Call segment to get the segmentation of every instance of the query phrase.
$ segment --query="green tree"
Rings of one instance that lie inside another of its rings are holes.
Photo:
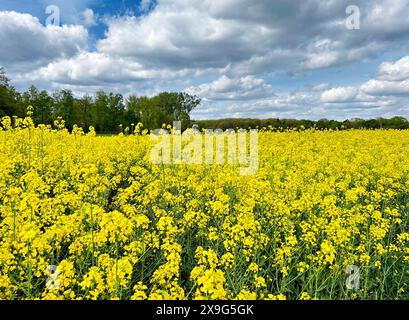
[[[19,93],[11,86],[9,84],[9,79],[6,75],[5,70],[0,66],[0,117],[5,116],[14,116],[12,115],[22,116],[21,111],[18,104],[20,97]]]
[[[125,106],[122,94],[117,94],[110,92],[107,97],[107,107],[109,123],[108,129],[112,131],[116,131],[118,129],[119,125],[124,124],[124,116]]]
[[[40,91],[32,84],[27,91],[22,94],[22,104],[26,106],[31,105],[34,107],[34,112],[33,119],[35,123],[40,124],[51,124],[53,120],[53,111],[54,101],[52,97],[44,90]]]
[[[138,97],[134,95],[130,95],[126,100],[125,105],[125,112],[124,119],[127,125],[133,124],[137,125],[136,124],[141,121],[140,114],[138,110],[139,97],[138,99]]]
[[[180,93],[174,92],[163,92],[158,95],[152,98],[151,97],[153,110],[155,114],[153,115],[156,121],[154,121],[156,128],[150,127],[148,129],[153,129],[157,128],[163,123],[170,123],[174,121],[181,121],[183,130],[191,126],[190,119],[190,112],[200,104],[201,100],[197,97],[184,92]]]
[[[95,112],[93,116],[94,120],[96,124],[96,130],[100,132],[104,132],[109,130],[110,125],[109,124],[109,115],[108,102],[108,98],[107,94],[103,91],[101,90],[96,93],[95,100]]]
[[[153,130],[161,127],[163,123],[170,123],[172,119],[170,116],[167,116],[163,109],[159,105],[159,99],[144,97],[140,97],[138,100],[138,107],[137,109],[142,123],[143,123],[144,127],[150,130]]]
[[[93,100],[91,96],[87,95],[83,97],[75,100],[74,105],[77,117],[77,122],[76,124],[84,129],[84,131],[87,131],[91,125],[95,125],[92,120],[92,110],[94,106]]]
[[[54,118],[61,117],[65,120],[66,126],[68,129],[72,129],[77,119],[76,112],[74,106],[75,99],[71,90],[64,89],[59,91],[54,94]]]

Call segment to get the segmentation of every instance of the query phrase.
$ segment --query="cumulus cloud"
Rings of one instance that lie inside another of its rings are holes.
[[[377,96],[400,95],[409,95],[409,56],[406,56],[394,62],[385,62],[379,65],[379,71],[377,75],[374,79],[370,79],[361,86],[361,90],[366,93],[372,95]]]
[[[374,105],[389,105],[393,98],[394,97],[409,96],[409,56],[404,56],[396,61],[390,62],[384,62],[379,65],[377,74],[373,78],[366,81],[362,84],[358,86],[340,87],[332,88],[323,92],[321,96],[321,101],[325,103],[363,102],[367,102],[367,106]]]
[[[146,69],[139,63],[130,59],[124,58],[116,58],[103,53],[82,51],[75,56],[68,59],[61,59],[54,61],[43,67],[38,69],[33,72],[24,74],[16,79],[20,81],[32,79],[33,80],[44,80],[56,82],[62,84],[92,85],[108,83],[126,83],[130,81],[135,81],[155,79],[164,79],[181,78],[187,75],[187,71],[183,70],[176,71],[165,69]]]
[[[322,68],[327,67],[331,65],[335,62],[337,61],[337,53],[335,52],[324,52],[322,53],[314,53],[308,54],[307,58],[306,67],[311,69]]]
[[[354,101],[358,93],[358,90],[354,87],[338,87],[336,88],[332,88],[322,93],[321,97],[321,101],[324,102],[328,102],[332,103],[343,102]]]
[[[202,84],[196,87],[190,87],[185,90],[188,92],[197,95],[200,97],[210,100],[247,100],[264,98],[273,94],[273,88],[262,79],[257,79],[252,76],[248,76],[239,78],[230,78],[224,75],[211,83]]]
[[[140,8],[141,12],[145,13],[149,11],[155,4],[155,0],[141,0],[139,8]]]
[[[93,26],[97,24],[96,22],[96,18],[93,10],[89,8],[86,8],[82,13],[82,21],[85,26]]]
[[[389,81],[397,81],[404,80],[409,78],[409,55],[404,57],[403,57],[395,62],[384,62],[380,64],[379,69],[379,78]]]
[[[27,69],[27,64],[32,64],[36,66],[48,63],[54,59],[62,57],[68,58],[76,54],[80,49],[86,47],[88,39],[88,33],[82,26],[76,25],[67,25],[59,26],[51,25],[45,26],[41,24],[37,18],[27,14],[18,13],[13,11],[0,11],[0,61],[4,64],[13,68],[17,68],[21,66]]]
[[[361,85],[361,89],[365,92],[372,95],[378,95],[382,96],[389,95],[409,95],[409,79],[401,81],[391,81],[372,79]]]
[[[320,99],[324,106],[330,109],[335,110],[335,109],[347,111],[345,114],[348,114],[351,110],[360,111],[368,109],[385,108],[390,108],[396,104],[396,99],[389,97],[377,97],[370,95],[363,91],[362,91],[360,87],[354,87],[351,86],[347,87],[338,87],[327,90],[322,93]]]
[[[129,17],[117,19],[113,19],[108,22],[109,28],[106,38],[97,43],[97,48],[101,52],[116,56],[127,56],[142,62],[147,66],[164,66],[175,69],[185,67],[197,69],[224,68],[231,62],[244,60],[250,57],[254,52],[254,42],[261,41],[259,28],[248,30],[246,25],[238,21],[220,21],[209,16],[194,7],[179,11],[175,9],[163,10],[159,4],[157,9],[142,18]]]

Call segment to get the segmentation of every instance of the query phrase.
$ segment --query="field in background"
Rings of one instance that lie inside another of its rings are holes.
[[[64,129],[54,130],[42,126],[35,128],[27,121],[14,129],[3,123],[7,130],[0,130],[0,299],[42,298],[47,299],[340,299],[409,299],[409,251],[408,246],[409,200],[409,131],[380,130],[259,132],[259,168],[256,174],[244,176],[238,174],[238,167],[231,165],[155,165],[150,162],[150,138],[143,135],[97,137],[94,132],[84,135],[79,129],[71,134]],[[348,266],[357,266],[359,282],[355,289],[348,289]]]

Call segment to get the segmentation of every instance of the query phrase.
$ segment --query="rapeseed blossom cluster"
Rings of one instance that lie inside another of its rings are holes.
[[[29,114],[25,119],[0,119],[0,299],[343,299],[409,299],[409,263],[409,132],[393,130],[355,130],[345,131],[291,130],[279,132],[264,128],[259,133],[259,169],[254,175],[240,175],[237,166],[229,164],[179,165],[154,165],[150,159],[151,142],[141,123],[134,134],[105,137],[98,136],[92,128],[86,135],[78,126],[70,133],[64,127],[64,121],[59,119],[51,126],[34,126]],[[353,264],[360,268],[361,287],[351,291],[345,286],[346,268]],[[49,266],[57,266],[50,283]]]

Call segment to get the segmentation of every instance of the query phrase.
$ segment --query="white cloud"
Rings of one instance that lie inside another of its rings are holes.
[[[127,56],[142,62],[147,66],[152,65],[174,68],[186,67],[195,69],[224,68],[230,63],[250,58],[255,51],[260,51],[261,47],[254,46],[254,42],[263,42],[267,36],[261,33],[260,27],[250,27],[239,21],[226,21],[213,18],[199,8],[191,7],[178,10],[176,3],[174,7],[164,7],[159,5],[149,15],[138,18],[131,17],[112,19],[108,22],[109,28],[106,39],[97,42],[97,48],[101,52],[116,56]]]
[[[409,55],[404,57],[394,62],[385,62],[381,63],[379,67],[379,71],[377,75],[374,79],[370,79],[361,86],[361,90],[366,93],[375,96],[402,95],[409,95]]]
[[[182,69],[176,72],[168,69],[146,69],[139,63],[130,59],[124,58],[115,58],[109,55],[103,53],[82,51],[77,55],[68,59],[60,59],[50,63],[46,66],[29,73],[24,74],[16,79],[20,81],[25,80],[45,80],[65,84],[92,85],[117,82],[126,84],[127,82],[144,80],[181,78],[187,76],[188,71]]]
[[[379,78],[389,81],[397,81],[404,80],[409,78],[409,55],[404,57],[403,57],[395,62],[383,62],[379,67]]]
[[[314,53],[308,54],[306,64],[305,64],[307,68],[312,69],[323,68],[328,67],[335,63],[338,59],[338,53],[336,52],[324,52],[322,53]]]
[[[321,97],[321,101],[324,102],[334,103],[341,102],[346,102],[355,100],[356,97],[358,93],[358,90],[354,87],[339,87],[335,88],[332,88],[322,93]]]
[[[360,25],[363,29],[363,25],[374,33],[380,32],[380,35],[387,33],[392,34],[399,34],[402,32],[407,32],[409,25],[409,17],[408,12],[409,8],[407,0],[384,0],[375,2],[368,6],[364,12],[367,12],[364,22]]]
[[[82,21],[85,26],[93,26],[97,24],[96,22],[96,18],[93,10],[89,8],[86,8],[82,13]]]
[[[381,96],[388,95],[409,95],[409,79],[401,81],[391,81],[372,79],[365,83],[361,86],[361,90],[368,94],[377,96],[377,95]]]
[[[359,111],[363,111],[368,109],[385,108],[390,108],[394,107],[396,103],[396,99],[392,97],[376,97],[369,94],[362,90],[362,87],[356,87],[350,86],[348,87],[340,87],[332,88],[323,92],[321,95],[320,100],[329,111],[329,109],[336,110],[343,110],[347,114],[352,111],[356,112]]]
[[[147,12],[151,9],[155,2],[154,0],[141,0],[139,8],[140,8],[141,12],[145,13]]]
[[[23,72],[27,69],[29,63],[35,66],[48,63],[54,59],[60,57],[69,57],[74,55],[78,52],[80,48],[85,48],[88,40],[88,33],[82,26],[72,25],[55,26],[53,25],[43,26],[38,19],[28,14],[24,14],[11,11],[0,11],[0,61],[10,67],[19,69],[20,65]]]
[[[185,90],[200,97],[210,100],[247,100],[264,98],[273,94],[273,88],[262,79],[257,79],[252,76],[248,76],[239,78],[230,78],[224,75],[211,83],[202,84],[196,87],[191,87]]]

